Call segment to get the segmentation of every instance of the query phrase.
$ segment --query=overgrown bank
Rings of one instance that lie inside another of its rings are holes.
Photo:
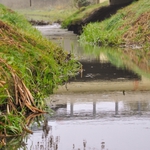
[[[25,123],[26,120],[24,116],[26,116],[31,113],[40,113],[46,111],[46,106],[44,100],[44,98],[54,91],[53,89],[67,81],[69,77],[74,75],[78,67],[78,63],[77,62],[72,55],[68,54],[59,47],[48,40],[42,37],[41,33],[34,28],[27,22],[25,18],[13,11],[7,8],[0,4],[0,137],[15,135],[20,135],[25,130],[27,130],[26,125],[28,122]]]
[[[148,46],[150,43],[150,8],[150,1],[148,0],[140,0],[134,2],[130,5],[117,11],[117,13],[109,18],[101,22],[91,23],[87,25],[84,29],[83,33],[80,37],[80,41],[85,42],[96,45],[123,45],[128,46],[133,45],[144,46]]]
[[[63,21],[62,26],[64,28],[66,28],[71,31],[74,31],[75,34],[81,34],[82,30],[82,27],[86,25],[90,22],[93,22],[102,20],[108,16],[107,11],[110,11],[110,9],[112,13],[116,11],[114,10],[118,9],[114,7],[109,6],[111,7],[108,6],[108,1],[98,4],[94,5],[90,5],[86,7],[82,7],[77,11],[71,15],[65,20]],[[101,15],[98,17],[96,16]]]
[[[72,30],[71,27],[74,28],[80,26],[83,28],[82,36],[81,34],[80,39],[81,43],[87,43],[93,45],[102,46],[123,45],[127,46],[135,44],[140,46],[143,45],[149,45],[150,41],[150,21],[149,23],[150,17],[150,1],[148,0],[138,0],[127,6],[126,7],[122,6],[117,6],[113,7],[109,6],[108,2],[103,3],[99,5],[91,6],[84,8],[81,9],[66,19],[63,23],[63,27],[66,27]]]

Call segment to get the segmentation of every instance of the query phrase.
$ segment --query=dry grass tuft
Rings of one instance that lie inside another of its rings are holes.
[[[17,113],[17,109],[20,108],[22,109],[25,108],[29,109],[31,112],[36,113],[43,113],[45,112],[35,107],[34,99],[28,88],[26,87],[24,83],[21,79],[13,69],[4,59],[0,58],[0,63],[1,69],[2,71],[0,75],[1,77],[0,83],[0,87],[5,87],[5,84],[9,82],[7,81],[8,79],[11,83],[11,85],[14,90],[12,91],[15,93],[10,93],[9,89],[7,88],[5,88],[5,93],[6,93],[8,98],[7,99],[7,113],[13,111]],[[6,75],[6,70],[8,71],[10,76],[9,77],[7,73]],[[3,79],[2,77],[3,75]],[[13,98],[12,96],[13,94]]]
[[[149,33],[150,29],[149,21],[150,19],[150,12],[145,12],[147,13],[143,13],[135,22],[134,21],[128,31],[123,35],[123,38],[127,44],[137,44],[137,45],[141,44],[141,45],[146,42],[150,42],[150,31]],[[134,42],[137,41],[137,43]]]

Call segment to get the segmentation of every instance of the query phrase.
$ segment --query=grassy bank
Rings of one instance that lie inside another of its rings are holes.
[[[33,8],[23,9],[17,9],[16,11],[23,15],[30,21],[30,20],[41,21],[49,22],[50,24],[54,22],[59,22],[59,23],[68,18],[72,13],[76,11],[76,8],[70,7],[66,8],[58,7],[54,7],[52,8],[46,8],[42,9],[38,8],[38,9]]]
[[[92,5],[86,6],[88,7],[83,7],[78,10],[74,13],[72,11],[72,13],[68,18],[63,21],[62,26],[63,28],[67,28],[70,24],[77,24],[81,22],[91,14],[95,11],[104,6],[106,6],[110,3],[107,1],[104,2],[99,4]]]
[[[78,66],[78,64],[74,58],[74,57],[62,50],[62,49],[45,38],[42,37],[41,33],[34,28],[28,23],[24,17],[0,4],[0,136],[18,135],[22,133],[23,130],[25,130],[25,118],[23,117],[32,112],[35,113],[40,113],[45,111],[46,107],[44,100],[45,97],[49,96],[49,94],[53,93],[53,89],[67,81],[70,76],[74,75]],[[16,126],[17,124],[21,127]]]
[[[145,46],[149,46],[150,42],[150,21],[149,23],[150,17],[150,1],[148,0],[140,0],[134,2],[130,5],[122,9],[118,10],[116,14],[111,16],[110,18],[105,20],[101,22],[91,23],[87,25],[84,29],[83,33],[80,37],[80,42],[84,42],[89,43],[93,45],[121,45],[129,46],[132,45]]]

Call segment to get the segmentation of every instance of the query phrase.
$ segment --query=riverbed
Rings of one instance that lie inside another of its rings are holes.
[[[52,115],[46,115],[44,121],[40,127],[36,124],[32,124],[33,135],[28,135],[25,148],[33,150],[150,150],[150,145],[149,141],[150,135],[150,92],[149,94],[150,86],[150,80],[146,77],[144,75],[138,74],[133,70],[127,68],[122,65],[119,65],[119,60],[117,65],[108,59],[109,56],[113,57],[113,53],[106,54],[112,51],[105,48],[84,49],[78,42],[78,37],[72,32],[62,29],[59,24],[52,24],[54,25],[40,26],[36,27],[44,36],[61,46],[67,51],[74,54],[77,59],[81,62],[82,66],[81,70],[74,79],[69,80],[64,86],[60,86],[51,96],[46,99],[48,105],[53,111]]]

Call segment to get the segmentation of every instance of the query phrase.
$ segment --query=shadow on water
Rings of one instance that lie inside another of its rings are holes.
[[[77,41],[78,40],[77,36],[72,33],[60,28],[59,24],[53,24],[55,25],[36,27],[41,31],[43,35],[52,40],[61,46],[66,50],[74,54],[80,61],[83,66],[75,78],[70,80],[67,84],[67,90],[65,85],[60,87],[55,93],[46,99],[48,105],[53,111],[53,115],[44,115],[45,120],[38,123],[33,123],[30,127],[34,134],[26,136],[22,141],[25,146],[17,149],[20,150],[97,150],[149,150],[150,148],[149,140],[150,136],[150,124],[149,120],[150,112],[150,95],[149,91],[150,87],[149,77],[149,73],[135,64],[128,56],[119,49],[90,47],[86,45],[80,46]]]

